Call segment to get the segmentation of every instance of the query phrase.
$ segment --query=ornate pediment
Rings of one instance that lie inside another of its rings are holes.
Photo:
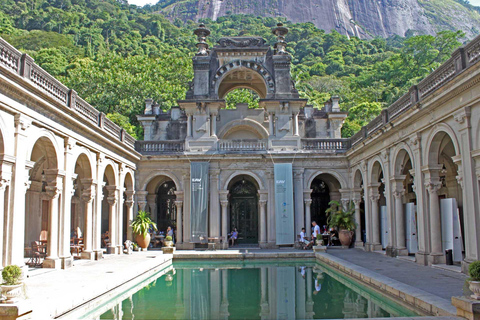
[[[266,42],[263,38],[259,37],[225,37],[227,38],[222,38],[218,41],[219,47],[226,48],[237,48],[258,47],[264,47],[266,46]]]

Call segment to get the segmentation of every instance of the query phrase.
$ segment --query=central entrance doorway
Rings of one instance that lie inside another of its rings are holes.
[[[258,244],[258,192],[256,186],[251,182],[242,177],[239,181],[235,182],[230,189],[230,230],[233,231],[236,227],[239,233],[238,240],[239,244]]]

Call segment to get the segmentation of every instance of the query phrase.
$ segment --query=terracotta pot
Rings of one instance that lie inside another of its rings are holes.
[[[344,230],[340,230],[339,235],[339,239],[343,247],[344,246],[349,247],[352,241],[353,237],[353,233],[352,231]]]
[[[471,295],[471,298],[478,300],[480,300],[480,281],[468,281],[469,285],[469,289],[472,291],[473,295]]]
[[[148,248],[149,245],[151,240],[150,234],[147,234],[145,238],[141,235],[137,235],[136,238],[137,244],[138,244],[140,248],[144,249]]]
[[[19,297],[22,295],[22,291],[23,283],[16,285],[1,285],[1,289],[2,293],[7,299],[7,300],[11,300]]]

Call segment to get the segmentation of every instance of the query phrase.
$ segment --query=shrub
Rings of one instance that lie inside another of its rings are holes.
[[[20,279],[22,274],[22,271],[20,267],[16,265],[9,265],[4,268],[2,272],[2,276],[4,283],[2,284],[7,285],[16,285],[20,283]]]
[[[172,241],[172,236],[166,236],[165,240],[168,241]]]
[[[139,211],[137,215],[131,224],[132,229],[135,234],[143,236],[145,239],[151,226],[154,230],[158,230],[157,229],[156,223],[151,220],[150,217],[150,213],[143,211]]]
[[[480,281],[480,261],[473,261],[469,266],[469,270],[470,280],[475,281]]]

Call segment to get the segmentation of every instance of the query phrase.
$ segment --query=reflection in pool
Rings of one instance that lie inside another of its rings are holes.
[[[100,309],[96,312],[104,312],[100,319],[318,319],[329,319],[415,316],[415,313],[383,297],[371,289],[363,288],[358,284],[328,267],[312,262],[293,263],[269,262],[196,262],[173,263],[173,270],[152,282],[147,286],[128,298],[115,304],[108,304],[110,310],[106,311]]]

